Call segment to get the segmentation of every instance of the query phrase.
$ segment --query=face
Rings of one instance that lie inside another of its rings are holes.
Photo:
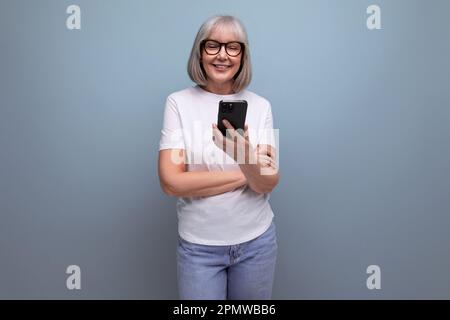
[[[201,54],[203,67],[207,75],[209,85],[222,87],[225,86],[231,86],[233,83],[233,78],[238,71],[240,66],[242,55],[242,51],[238,56],[234,57],[228,55],[224,46],[222,46],[217,54],[213,55],[208,55],[202,47]],[[229,32],[225,29],[217,29],[212,32],[208,39],[217,41],[222,43],[226,43],[235,41],[239,41],[232,32]]]

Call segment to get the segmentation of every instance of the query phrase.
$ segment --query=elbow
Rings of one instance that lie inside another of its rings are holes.
[[[256,185],[250,185],[250,187],[255,193],[260,194],[264,194],[269,193],[273,190],[274,186],[266,185],[254,186]]]
[[[255,193],[259,194],[263,194],[270,193],[273,189],[275,187],[263,186],[261,187],[252,187],[252,189]]]
[[[166,195],[171,196],[176,196],[172,189],[171,189],[167,187],[162,187],[162,190]]]
[[[279,181],[279,176],[280,175],[276,174],[272,176],[270,176],[270,180],[267,180],[262,183],[260,183],[257,185],[252,185],[250,186],[253,191],[259,194],[264,194],[272,192],[273,189],[275,188]]]
[[[174,189],[174,186],[167,182],[161,180],[160,183],[161,188],[164,193],[169,196],[178,196],[178,192],[177,191],[175,187]]]
[[[265,194],[271,192],[268,189],[256,187],[251,187],[251,188],[255,193],[260,194]]]

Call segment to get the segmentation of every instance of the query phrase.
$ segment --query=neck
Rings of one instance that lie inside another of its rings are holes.
[[[215,94],[224,95],[232,94],[234,93],[232,88],[233,84],[232,82],[220,83],[220,84],[208,82],[207,86],[203,88],[205,89],[205,90]]]

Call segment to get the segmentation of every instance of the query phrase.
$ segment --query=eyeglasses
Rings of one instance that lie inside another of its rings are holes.
[[[224,47],[225,45],[225,50],[228,55],[232,57],[236,57],[237,56],[243,51],[245,47],[244,43],[239,42],[235,41],[226,43],[221,43],[217,41],[213,40],[206,39],[201,42],[201,47],[203,47],[205,51],[208,55],[215,55],[219,53],[223,45]]]

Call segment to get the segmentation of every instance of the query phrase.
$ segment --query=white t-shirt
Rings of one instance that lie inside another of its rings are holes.
[[[264,98],[248,90],[243,90],[238,93],[227,95],[220,95],[209,92],[197,86],[171,93],[166,100],[163,125],[159,146],[159,150],[166,149],[185,149],[186,158],[186,171],[213,171],[240,170],[239,165],[221,149],[216,146],[212,139],[212,123],[217,123],[219,101],[228,99],[239,100],[244,100],[248,101],[246,120],[249,130],[249,141],[254,148],[259,144],[269,144],[276,147],[275,135],[273,133],[273,121],[270,102]],[[180,236],[189,242],[208,245],[233,245],[254,239],[266,231],[272,223],[273,213],[268,201],[271,194],[257,194],[246,185],[225,193],[204,197],[180,197],[177,202],[178,230]]]

